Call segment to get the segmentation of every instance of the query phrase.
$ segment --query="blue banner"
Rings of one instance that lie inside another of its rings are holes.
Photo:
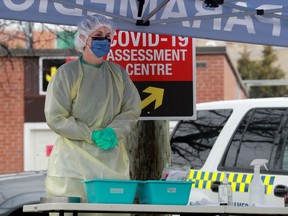
[[[76,25],[82,17],[88,14],[98,13],[111,17],[117,25],[119,30],[123,30],[162,34],[186,36],[190,37],[239,42],[288,47],[288,0],[248,0],[242,1],[224,0],[224,4],[214,5],[215,2],[222,2],[213,0],[206,2],[212,2],[213,4],[207,4],[201,0],[172,0],[168,1],[158,0],[146,0],[143,6],[143,10],[139,12],[139,0],[17,0],[2,0],[0,3],[0,18],[6,19],[69,25]]]

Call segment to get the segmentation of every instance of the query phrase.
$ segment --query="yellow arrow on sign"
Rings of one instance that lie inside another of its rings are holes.
[[[150,96],[149,96],[141,102],[141,107],[142,109],[146,107],[148,105],[154,101],[155,101],[155,104],[154,109],[156,109],[160,106],[162,105],[164,93],[164,89],[160,88],[152,87],[150,86],[143,91],[143,92],[148,93],[150,93]]]
[[[53,66],[55,67],[51,67],[50,72],[51,75],[47,74],[46,73],[46,77],[45,77],[47,82],[51,82],[50,81],[55,73],[56,73],[57,69],[57,67]]]

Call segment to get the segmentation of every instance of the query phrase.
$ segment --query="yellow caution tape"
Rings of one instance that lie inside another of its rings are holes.
[[[191,170],[189,177],[189,180],[193,180],[194,184],[192,184],[192,188],[207,189],[211,189],[211,186],[213,182],[218,181],[223,181],[225,173],[223,172],[211,172],[195,170]],[[250,184],[253,177],[253,174],[233,173],[229,173],[228,176],[228,181],[231,185],[232,186],[232,190],[236,192],[249,192],[249,184]],[[272,191],[273,185],[275,178],[275,176],[270,176],[266,175],[268,176],[261,176],[261,178],[264,184],[265,188],[265,193],[269,195]]]

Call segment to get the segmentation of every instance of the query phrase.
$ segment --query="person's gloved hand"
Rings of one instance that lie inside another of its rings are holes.
[[[115,147],[118,143],[117,139],[110,140],[106,140],[102,139],[103,140],[97,141],[99,142],[95,144],[101,148],[99,149],[106,150],[111,149]]]
[[[111,128],[106,128],[102,130],[96,130],[92,132],[92,139],[95,144],[103,150],[107,150],[113,148],[118,144],[118,140],[117,140],[115,131]]]

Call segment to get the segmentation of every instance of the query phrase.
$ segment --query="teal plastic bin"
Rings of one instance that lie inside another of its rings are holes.
[[[139,181],[135,180],[124,180],[104,179],[93,179],[89,180],[82,180],[85,185],[86,194],[88,203],[99,203],[120,204],[133,204],[137,190],[138,185]]]
[[[180,181],[163,181],[152,180],[148,181],[145,181],[139,182],[138,191],[138,196],[140,205],[141,204],[147,204],[170,205],[187,205],[190,193],[192,182]]]

